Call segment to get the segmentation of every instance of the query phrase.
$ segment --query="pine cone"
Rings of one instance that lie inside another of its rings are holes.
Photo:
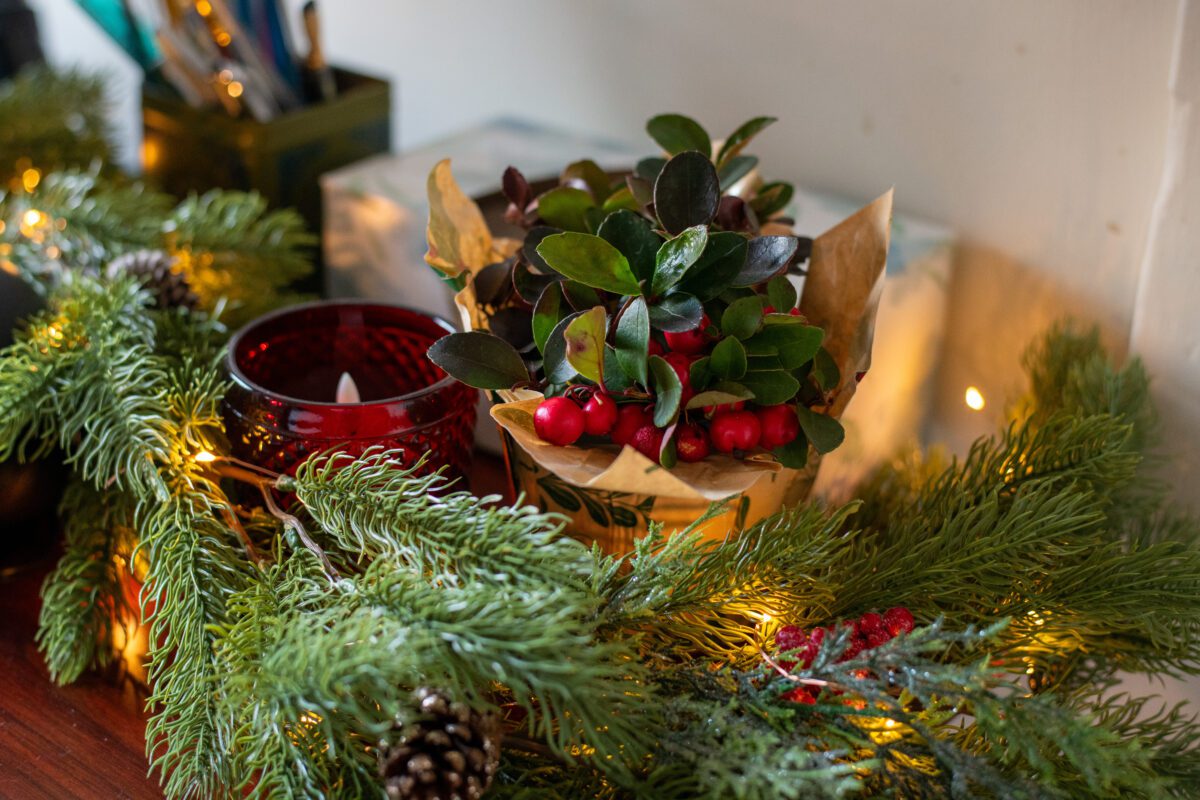
[[[136,277],[154,294],[157,306],[161,309],[183,308],[195,311],[200,300],[192,290],[185,273],[177,268],[175,259],[163,251],[153,250],[143,250],[122,255],[109,263],[107,272],[110,279],[124,274]]]
[[[379,770],[390,800],[476,800],[489,788],[498,765],[500,729],[496,715],[479,713],[429,688],[420,688],[414,693],[424,719],[405,727],[399,742],[382,748]]]

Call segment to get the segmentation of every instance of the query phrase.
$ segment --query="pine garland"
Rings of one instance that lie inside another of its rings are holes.
[[[216,316],[236,262],[258,276],[243,283],[267,297],[272,263],[296,268],[297,228],[246,197],[195,198],[177,209],[95,172],[63,172],[41,178],[42,195],[12,194],[0,199],[8,264],[44,288],[48,304],[0,355],[0,458],[64,449],[76,475],[61,509],[69,527],[66,555],[46,583],[38,641],[55,681],[68,682],[110,659],[131,581],[137,581],[150,649],[148,755],[169,797],[382,797],[379,762],[404,727],[421,719],[412,690],[426,686],[481,711],[500,709],[507,729],[493,797],[581,798],[1003,797],[1012,798],[1190,797],[1200,793],[1199,727],[1187,710],[1113,692],[1117,672],[1200,673],[1200,556],[1197,523],[1171,510],[1143,467],[1154,429],[1145,373],[1136,360],[1116,369],[1093,336],[1057,329],[1029,352],[1032,388],[1001,435],[978,442],[964,460],[911,456],[882,471],[848,507],[790,509],[722,542],[702,542],[694,532],[653,531],[628,558],[611,558],[563,537],[560,518],[471,496],[401,468],[389,452],[314,457],[291,478],[250,473],[226,459],[218,408],[225,386],[216,367],[226,332]],[[99,269],[114,253],[155,242],[189,257],[194,274],[212,270],[205,310],[157,309],[145,288]],[[852,615],[903,603],[913,610],[918,629],[853,655],[847,629],[828,635],[808,664],[785,665],[773,637],[780,624],[836,625]],[[243,490],[289,493],[293,507],[266,511],[234,502],[233,485]],[[821,691],[812,705],[788,699],[798,686]],[[141,225],[133,208],[158,220]]]

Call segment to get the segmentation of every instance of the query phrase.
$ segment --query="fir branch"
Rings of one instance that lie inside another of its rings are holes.
[[[20,188],[24,171],[34,168],[43,174],[66,168],[86,167],[94,162],[107,162],[111,157],[109,118],[110,105],[105,95],[103,78],[72,70],[59,72],[41,66],[24,69],[14,80],[0,85],[0,119],[5,121],[0,128],[0,185],[8,185],[15,190]]]
[[[115,649],[118,628],[123,627],[127,638],[137,626],[137,619],[126,600],[126,581],[131,580],[123,565],[127,563],[132,551],[132,511],[128,495],[118,492],[100,492],[85,483],[75,481],[70,484],[63,497],[60,512],[65,521],[65,551],[56,567],[46,578],[42,588],[42,600],[37,641],[53,680],[60,684],[72,683],[91,667],[102,667],[111,662]]]

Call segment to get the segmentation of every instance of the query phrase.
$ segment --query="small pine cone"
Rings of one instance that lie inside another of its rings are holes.
[[[163,251],[153,250],[143,250],[122,255],[109,263],[107,273],[110,278],[125,274],[137,277],[153,294],[159,309],[185,308],[190,311],[197,308],[199,299],[192,289],[184,272],[177,267],[175,259]]]
[[[420,688],[414,694],[423,717],[420,721],[404,727],[398,742],[385,745],[380,752],[380,772],[389,800],[478,800],[490,786],[499,762],[500,726],[494,713],[482,714],[429,688]]]

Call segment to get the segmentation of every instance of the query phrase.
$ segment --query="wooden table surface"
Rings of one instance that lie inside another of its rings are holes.
[[[0,582],[0,800],[68,800],[108,800],[118,798],[162,798],[156,779],[148,777],[144,748],[144,718],[139,697],[130,683],[90,674],[68,687],[52,685],[34,640],[40,606],[39,589],[53,563],[45,562]],[[480,454],[477,458],[471,474],[471,488],[478,494],[509,494],[502,463],[497,457]]]

